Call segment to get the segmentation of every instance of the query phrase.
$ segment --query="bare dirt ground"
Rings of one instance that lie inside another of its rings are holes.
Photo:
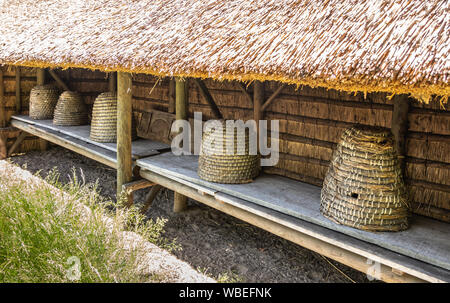
[[[269,233],[253,226],[194,201],[189,200],[189,210],[180,214],[172,213],[173,199],[173,192],[166,190],[161,190],[147,214],[151,218],[163,217],[168,220],[164,237],[175,239],[181,245],[182,249],[173,253],[176,257],[188,263],[194,268],[215,278],[223,278],[227,281],[258,282],[369,282],[366,275],[336,262],[328,260],[318,254]],[[42,152],[36,151],[10,158],[12,162],[17,164],[33,173],[38,173],[44,178],[55,166],[61,175],[61,182],[67,182],[74,166],[77,170],[78,176],[82,170],[87,182],[94,182],[99,179],[99,188],[102,195],[115,199],[115,182],[116,174],[114,170],[80,155],[59,147],[52,146],[49,150]],[[142,203],[145,197],[146,190],[142,190],[135,193],[135,203]]]

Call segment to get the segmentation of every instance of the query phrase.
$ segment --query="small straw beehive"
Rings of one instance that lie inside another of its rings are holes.
[[[92,115],[90,135],[90,139],[97,142],[108,143],[116,142],[117,138],[117,96],[116,92],[106,92],[99,95],[94,102],[92,111]],[[137,136],[136,124],[135,121],[134,116],[132,116],[132,140],[136,140]]]
[[[40,120],[53,118],[54,110],[58,100],[59,94],[58,88],[52,85],[37,85],[31,89],[30,94],[30,101],[29,116],[33,119]]]
[[[222,120],[222,131],[218,131],[204,132],[203,134],[201,150],[199,158],[198,173],[199,177],[207,181],[232,184],[247,183],[252,181],[260,172],[260,160],[258,155],[251,155],[249,145],[249,134],[248,129],[243,133],[236,131],[230,134],[226,132],[225,122]],[[228,155],[226,147],[229,141],[234,141],[234,150]],[[244,142],[243,150],[239,150],[239,146],[237,142]]]
[[[393,137],[390,131],[377,128],[359,127],[353,127],[344,131],[339,144],[333,155],[331,163],[324,181],[321,196],[321,205],[320,209],[323,215],[338,223],[369,231],[398,231],[408,229],[408,206],[405,189],[399,163],[393,144]]]
[[[88,124],[88,119],[87,108],[80,94],[76,92],[68,91],[64,91],[60,96],[56,105],[54,113],[53,124],[63,126],[70,126],[83,125]]]

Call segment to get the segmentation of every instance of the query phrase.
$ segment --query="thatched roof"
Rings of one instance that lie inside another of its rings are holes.
[[[448,97],[450,93],[449,2],[440,0],[321,0],[264,0],[260,1],[240,0],[143,0],[139,1],[121,0],[5,0],[0,2],[0,63],[42,67],[80,67],[104,70],[116,70],[155,74],[244,80],[275,80],[302,85],[322,86],[350,91],[382,91],[428,95],[435,94]]]

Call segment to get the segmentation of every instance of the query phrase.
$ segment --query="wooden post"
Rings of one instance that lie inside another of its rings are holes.
[[[264,83],[259,81],[255,81],[254,83],[253,104],[254,112],[253,117],[256,123],[257,135],[257,148],[259,152],[259,135],[260,131],[259,126],[259,122],[262,118],[263,114],[262,107],[261,109],[263,102],[264,104]]]
[[[4,94],[4,88],[3,75],[3,71],[0,67],[0,126],[1,128],[6,127],[6,112]]]
[[[118,95],[117,106],[117,197],[120,197],[122,190],[122,185],[131,181],[133,177],[132,170],[131,132],[132,122],[132,78],[130,73],[118,72],[117,75],[117,91]],[[133,195],[127,195],[127,206],[131,205],[133,201]]]
[[[4,88],[3,75],[3,71],[1,67],[0,68],[0,128],[2,128],[6,127],[6,111],[4,99]],[[5,132],[1,131],[0,132],[0,160],[5,159],[7,156],[7,137],[8,137]]]
[[[44,85],[45,83],[45,69],[42,68],[38,68],[36,72],[36,79],[37,85]],[[48,141],[45,140],[41,138],[39,138],[39,150],[41,151],[43,151],[47,150],[48,146]]]
[[[188,92],[187,81],[186,81],[178,77],[175,79],[176,101],[175,99],[176,105],[176,120],[188,120],[188,95],[187,97]],[[187,207],[187,197],[174,191],[174,204],[173,211],[176,213],[184,211]]]
[[[408,121],[409,101],[407,95],[399,95],[394,97],[394,106],[392,115],[392,119],[391,130],[394,136],[395,140],[395,146],[397,154],[400,164],[403,175],[405,170],[405,163],[404,159],[406,152],[406,138],[408,130]]]
[[[41,68],[38,68],[36,74],[37,81],[37,85],[44,85],[45,83],[45,69]]]
[[[109,91],[112,92],[116,92],[117,90],[117,76],[116,72],[110,72],[109,75]]]
[[[176,100],[175,102],[176,96],[176,88],[175,79],[171,78],[169,84],[169,101],[168,112],[171,113],[175,113],[175,108]]]
[[[20,67],[17,66],[15,72],[15,84],[16,102],[16,113],[20,114],[21,110],[21,82]]]

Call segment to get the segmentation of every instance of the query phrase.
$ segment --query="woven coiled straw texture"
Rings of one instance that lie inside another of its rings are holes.
[[[30,94],[30,103],[29,116],[33,119],[39,120],[46,119],[53,119],[54,110],[58,100],[59,92],[58,88],[52,85],[37,85],[31,89]]]
[[[87,108],[80,94],[76,92],[68,91],[64,91],[60,96],[56,105],[54,113],[53,124],[57,125],[66,126],[70,126],[83,125],[88,124]]]
[[[238,184],[251,182],[260,172],[260,160],[258,155],[250,155],[249,140],[249,133],[247,129],[245,133],[235,131],[230,133],[226,132],[226,127],[224,121],[222,121],[223,131],[212,131],[203,133],[201,150],[199,158],[198,173],[199,177],[207,181],[222,183]],[[232,141],[234,142],[234,150],[229,154],[227,154],[227,144]],[[238,142],[245,142],[241,148]]]
[[[341,224],[351,226],[359,229],[371,231],[398,231],[408,229],[408,206],[405,188],[399,164],[393,144],[393,136],[389,130],[356,126],[345,130],[334,154],[323,184],[320,209],[323,215]]]
[[[93,106],[92,115],[90,135],[91,140],[104,143],[111,142],[116,142],[117,138],[117,96],[116,92],[106,92],[99,95],[96,99]],[[132,117],[132,140],[137,139],[137,134],[136,125],[134,117]]]
[[[117,134],[117,94],[114,92],[107,92],[99,95],[96,99],[93,106],[91,126],[90,135],[91,140],[99,142],[116,142]]]

